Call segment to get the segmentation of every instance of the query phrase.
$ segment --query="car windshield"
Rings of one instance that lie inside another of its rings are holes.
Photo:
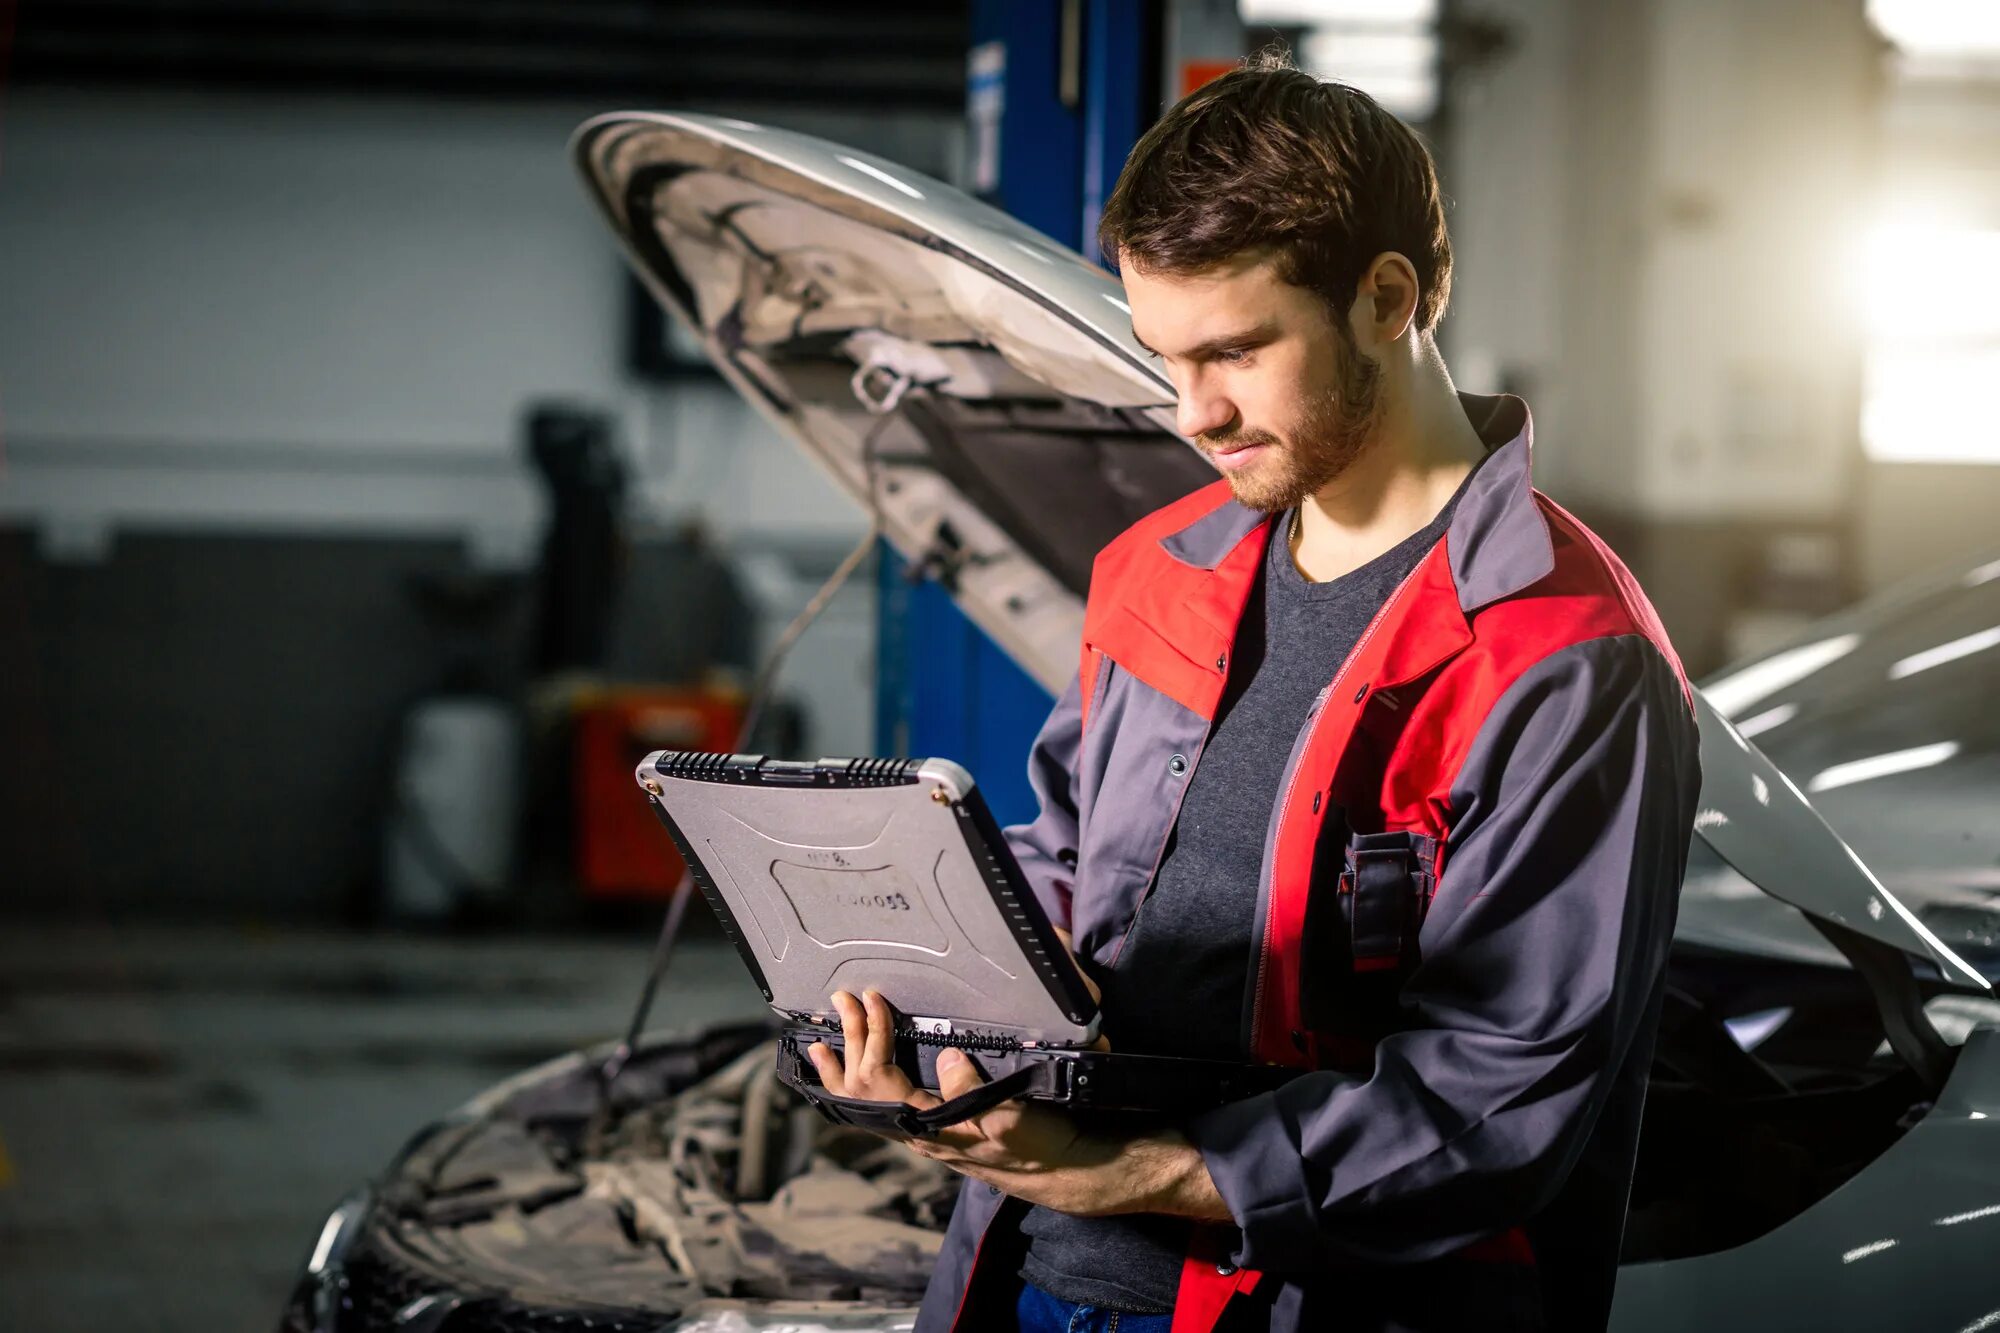
[[[2000,971],[2000,672],[2000,559],[1991,559],[1916,587],[1902,588],[1821,625],[1810,638],[1722,674],[1703,686],[1709,702],[1772,759],[1891,890],[1949,945],[1991,977]]]

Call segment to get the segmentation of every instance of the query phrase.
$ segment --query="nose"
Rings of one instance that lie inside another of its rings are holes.
[[[1201,374],[1187,376],[1178,387],[1176,414],[1177,427],[1182,434],[1191,438],[1223,431],[1234,420],[1236,413],[1226,394],[1216,391]]]

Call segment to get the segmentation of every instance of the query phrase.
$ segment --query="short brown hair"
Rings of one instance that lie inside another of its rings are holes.
[[[1136,144],[1103,211],[1099,243],[1107,258],[1170,274],[1200,272],[1247,251],[1269,249],[1281,256],[1281,277],[1326,299],[1338,320],[1351,306],[1362,272],[1377,255],[1392,250],[1410,260],[1420,285],[1414,323],[1425,332],[1434,327],[1449,299],[1451,260],[1442,196],[1432,155],[1416,133],[1362,91],[1296,70],[1282,55],[1264,54],[1193,92],[1168,111]]]

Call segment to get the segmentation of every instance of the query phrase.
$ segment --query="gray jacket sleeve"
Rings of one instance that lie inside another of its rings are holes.
[[[1323,1071],[1305,1075],[1276,1091],[1198,1116],[1186,1127],[1242,1233],[1238,1265],[1275,1272],[1310,1270],[1333,1254],[1380,1262],[1431,1259],[1527,1220],[1552,1199],[1581,1151],[1635,1041],[1643,1036],[1663,974],[1699,786],[1697,730],[1674,669],[1647,640],[1629,635],[1575,644],[1534,666],[1506,692],[1485,720],[1450,794],[1455,818],[1436,892],[1420,933],[1421,959],[1400,993],[1409,1027],[1382,1040],[1366,1080]]]
[[[1082,699],[1080,678],[1074,677],[1058,699],[1037,736],[1029,755],[1028,776],[1040,810],[1031,823],[1006,827],[1002,832],[1052,924],[1068,931],[1071,925],[1071,901],[1078,856],[1079,816],[1076,792],[1076,777],[1082,734]]]

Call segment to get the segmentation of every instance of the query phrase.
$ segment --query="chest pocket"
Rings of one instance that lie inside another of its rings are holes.
[[[1435,886],[1436,838],[1411,831],[1352,834],[1342,811],[1335,807],[1323,823],[1306,914],[1299,1011],[1309,1031],[1319,1039],[1372,1041],[1400,1026],[1399,989],[1419,959],[1418,935]]]

